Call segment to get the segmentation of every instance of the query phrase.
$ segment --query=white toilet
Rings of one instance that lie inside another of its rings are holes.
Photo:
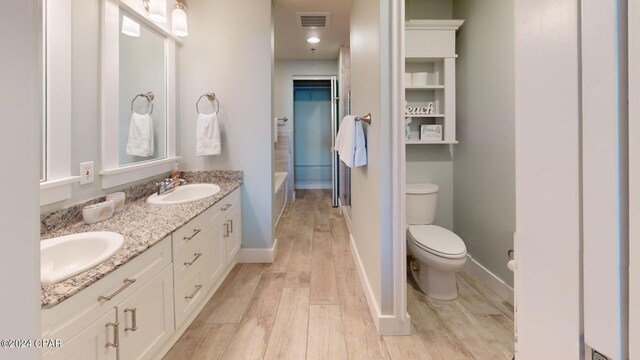
[[[407,238],[408,252],[414,257],[414,261],[410,266],[414,278],[422,291],[430,297],[441,300],[452,300],[457,298],[458,293],[455,273],[463,268],[466,261],[466,247],[462,239],[452,232],[444,228],[432,224],[436,213],[438,186],[434,184],[407,184],[406,191]]]

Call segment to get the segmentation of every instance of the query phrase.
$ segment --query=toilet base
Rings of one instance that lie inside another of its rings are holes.
[[[419,267],[419,269],[414,269],[414,262],[418,261],[414,260],[410,266],[413,277],[421,290],[429,297],[439,300],[454,300],[458,297],[458,293],[456,277],[456,271],[440,271],[432,267],[426,266],[425,264],[418,262]]]

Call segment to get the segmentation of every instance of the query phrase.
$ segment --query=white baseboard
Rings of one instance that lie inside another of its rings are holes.
[[[278,241],[276,238],[274,241],[272,248],[263,249],[255,248],[241,248],[238,253],[238,263],[273,263],[275,259],[275,255],[277,247]]]
[[[513,306],[514,302],[514,291],[512,287],[507,284],[469,255],[467,255],[468,259],[465,265],[466,269],[480,280],[492,290],[501,298]]]
[[[379,305],[376,300],[375,295],[371,287],[370,283],[366,274],[354,239],[352,235],[353,234],[349,234],[350,240],[350,245],[354,259],[355,264],[365,295],[368,305],[371,314],[375,325],[380,335],[380,323],[381,313]]]
[[[341,204],[340,200],[339,200],[341,212],[341,214],[345,220],[349,233],[351,233],[351,219],[350,214],[346,207]]]
[[[295,185],[295,189],[331,189],[332,187],[331,181],[296,181],[294,187]]]
[[[394,315],[385,315],[381,314],[380,307],[376,300],[375,296],[365,271],[352,234],[350,232],[350,245],[356,266],[357,271],[362,285],[370,312],[378,333],[378,335],[410,335],[411,323],[408,314],[404,319]]]

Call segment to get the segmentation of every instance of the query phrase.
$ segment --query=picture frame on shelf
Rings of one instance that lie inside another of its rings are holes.
[[[443,129],[442,125],[422,124],[420,127],[420,141],[443,141]]]

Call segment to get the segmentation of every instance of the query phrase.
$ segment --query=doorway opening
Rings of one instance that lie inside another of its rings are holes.
[[[337,155],[333,148],[338,126],[338,115],[337,76],[326,76],[324,77],[294,77],[293,83],[294,145],[294,189],[323,189],[332,190],[333,206],[337,206],[339,173]]]

